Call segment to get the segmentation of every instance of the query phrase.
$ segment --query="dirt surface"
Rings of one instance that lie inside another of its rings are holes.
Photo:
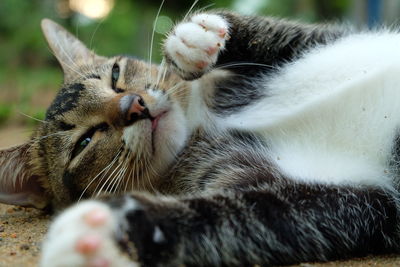
[[[37,266],[40,253],[40,245],[49,223],[49,216],[37,210],[6,205],[0,205],[0,266]]]
[[[51,219],[49,216],[37,210],[28,208],[23,208],[0,204],[0,267],[23,267],[27,266],[32,267],[38,266],[38,262],[40,255],[40,247],[43,238]],[[388,267],[400,266],[400,255],[390,255],[388,256],[370,257],[350,260],[346,261],[339,261],[324,263],[305,263],[298,265],[294,265],[291,267],[334,267],[338,266],[351,267],[377,266]],[[8,147],[26,141],[30,134],[30,131],[19,126],[11,126],[4,129],[0,129],[0,148]]]

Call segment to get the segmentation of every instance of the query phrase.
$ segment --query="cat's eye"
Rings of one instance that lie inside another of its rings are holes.
[[[79,146],[84,148],[85,147],[90,143],[91,139],[92,138],[88,137],[86,138],[81,142],[80,142]]]
[[[123,91],[125,90],[116,87],[120,74],[120,68],[118,64],[116,63],[115,63],[112,68],[111,79],[111,86],[113,90],[117,93],[125,92]]]
[[[77,149],[76,153],[78,154],[82,151],[88,146],[91,141],[91,137],[87,137],[79,143]]]
[[[74,149],[72,153],[72,158],[74,158],[82,152],[90,143],[92,139],[94,132],[90,132],[81,137],[76,144]]]
[[[72,159],[79,155],[90,143],[92,140],[93,135],[98,131],[104,132],[105,131],[108,129],[108,125],[106,123],[102,123],[90,129],[85,134],[81,136],[75,145],[75,146],[72,153]]]

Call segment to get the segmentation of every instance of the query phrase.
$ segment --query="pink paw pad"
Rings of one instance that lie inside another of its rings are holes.
[[[227,33],[227,29],[223,28],[221,28],[218,30],[218,34],[220,38],[225,38],[225,37]]]
[[[88,235],[78,240],[75,247],[76,251],[82,254],[86,254],[84,255],[90,254],[94,252],[99,248],[101,244],[101,238],[95,235]]]
[[[203,69],[206,67],[207,67],[208,63],[204,61],[200,61],[195,64],[197,68],[202,70]]]
[[[210,47],[206,49],[206,51],[208,55],[212,55],[216,53],[219,49],[219,46],[218,45],[214,47]]]
[[[91,211],[84,216],[84,219],[87,224],[91,226],[98,226],[102,225],[107,221],[108,215],[106,212],[100,209],[96,209]]]

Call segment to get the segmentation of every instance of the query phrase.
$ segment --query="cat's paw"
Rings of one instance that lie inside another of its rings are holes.
[[[88,201],[77,205],[69,209],[60,215],[51,226],[43,245],[43,252],[41,262],[41,267],[56,266],[83,266],[87,267],[130,266],[137,266],[121,249],[117,242],[116,236],[119,230],[118,215],[113,213],[107,204],[97,201]]]
[[[225,44],[229,37],[229,26],[227,21],[219,15],[203,13],[193,16],[189,21],[178,24],[166,40],[164,46],[164,52],[166,60],[183,79],[190,80],[198,78],[211,69],[217,61],[219,53],[225,48]]]

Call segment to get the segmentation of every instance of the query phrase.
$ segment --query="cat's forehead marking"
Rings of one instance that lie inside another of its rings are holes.
[[[67,123],[63,121],[60,121],[58,124],[58,128],[59,128],[64,131],[68,131],[74,129],[76,126],[72,124]]]
[[[125,80],[125,83],[129,84],[133,82],[135,78],[135,75],[137,72],[138,71],[137,60],[129,58],[126,59],[124,74],[123,76]]]
[[[77,106],[80,95],[81,97],[81,92],[85,90],[85,86],[80,83],[75,83],[66,86],[62,88],[49,108],[46,114],[46,120],[52,120],[56,116],[61,115],[71,110]]]
[[[101,80],[101,77],[97,74],[88,74],[89,75],[85,76],[85,79],[96,79]]]

